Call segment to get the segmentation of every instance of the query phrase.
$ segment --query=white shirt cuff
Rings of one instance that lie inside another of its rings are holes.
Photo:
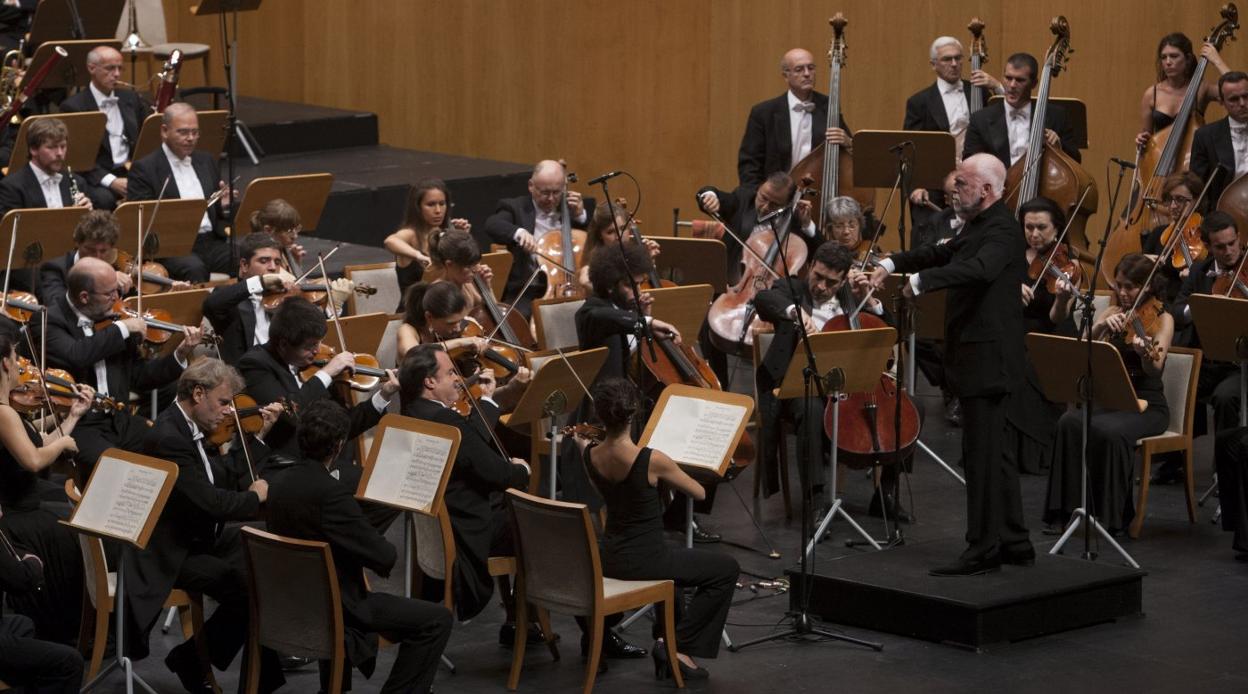
[[[383,396],[380,390],[374,394],[371,399],[372,404],[379,414],[385,414],[389,404],[390,398]]]
[[[909,276],[909,281],[913,294],[917,296],[922,292],[919,279],[919,275],[917,273]]]
[[[816,234],[816,228],[813,220],[807,223],[802,229],[802,231],[806,237],[810,238],[814,238]]]
[[[100,185],[104,187],[110,186],[113,181],[115,181],[117,177],[110,173],[104,176],[101,180]]]
[[[578,216],[573,220],[580,224],[584,224],[587,219],[587,213],[583,207]]]
[[[513,240],[519,243],[519,237],[521,233],[528,233],[528,230],[522,228],[518,228],[513,234]]]
[[[797,306],[791,304],[786,310],[786,315],[789,319],[793,320],[797,320],[798,315]]]
[[[123,340],[129,339],[130,332],[127,326],[123,322],[117,321],[113,323],[120,330]]]
[[[247,278],[246,283],[249,294],[258,295],[263,293],[263,278],[260,274]]]
[[[187,368],[188,364],[187,360],[180,356],[176,350],[172,353],[176,361],[183,371]]]
[[[1191,314],[1190,305],[1185,305],[1183,309],[1183,316],[1186,321],[1191,321]]]
[[[885,258],[879,261],[879,266],[885,269],[889,273],[891,274],[895,272],[895,264],[891,258]]]
[[[331,386],[333,378],[329,375],[322,369],[317,371],[314,377],[320,380],[324,386],[324,387],[328,388]]]
[[[488,396],[484,396],[480,398],[480,402],[485,402],[489,403],[497,408],[501,409],[497,403],[492,397]]]

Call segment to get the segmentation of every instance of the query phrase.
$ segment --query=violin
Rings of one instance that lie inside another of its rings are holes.
[[[262,407],[250,396],[240,393],[234,397],[233,402],[237,419],[233,416],[224,417],[219,424],[207,437],[208,441],[213,445],[219,447],[233,440],[240,422],[245,433],[254,434],[263,427]],[[283,413],[293,416],[297,413],[296,405],[287,399],[283,398],[277,401],[283,406]]]
[[[163,346],[169,341],[174,333],[185,334],[187,326],[179,325],[172,322],[172,315],[165,309],[145,309],[140,317],[137,311],[130,308],[119,299],[113,306],[109,313],[95,323],[94,328],[96,332],[108,328],[116,321],[128,318],[141,317],[147,326],[144,335],[144,343],[155,346]],[[201,338],[204,343],[216,343],[221,338],[207,331],[203,331]]]
[[[586,439],[593,443],[601,443],[606,438],[606,430],[602,427],[586,423],[563,426],[560,431],[561,435],[567,437],[578,437]]]
[[[1196,263],[1207,257],[1208,251],[1201,237],[1200,228],[1202,221],[1202,216],[1198,213],[1191,213],[1179,232],[1181,238],[1174,240],[1176,221],[1170,223],[1163,232],[1162,243],[1164,247],[1170,247],[1173,241],[1174,250],[1171,255],[1171,265],[1177,270],[1189,269]]]
[[[479,353],[473,347],[458,347],[449,351],[447,355],[461,367],[461,371],[475,373],[478,366],[491,369],[500,380],[513,375],[518,371],[520,358],[517,350],[511,347],[495,343],[496,346],[490,347]],[[471,318],[464,318],[459,334],[447,337],[425,330],[420,330],[422,342],[444,343],[448,340],[460,337],[476,338],[485,337],[486,333],[482,325]],[[470,362],[480,362],[471,366]]]
[[[1239,264],[1234,272],[1224,272],[1215,279],[1211,294],[1231,298],[1248,298],[1248,265],[1245,265],[1245,259],[1248,259],[1248,249],[1241,249],[1241,256]]]
[[[34,314],[42,309],[37,298],[29,292],[17,291],[9,291],[4,302],[4,314],[18,323],[26,323]]]
[[[561,226],[559,233],[549,231],[536,239],[538,264],[547,275],[547,286],[544,298],[584,298],[585,291],[578,281],[577,272],[582,260],[582,254],[586,241],[586,232],[582,230],[572,230],[571,219],[567,198],[566,184],[577,183],[577,175],[568,171],[565,175],[566,183],[560,202]],[[560,159],[560,163],[566,169],[566,164]]]
[[[355,359],[354,366],[341,372],[334,377],[334,381],[348,385],[352,391],[367,392],[376,387],[387,375],[386,371],[380,368],[379,362],[375,356],[365,353],[354,353]],[[319,369],[327,364],[337,353],[333,347],[322,342],[310,365],[301,371],[301,378],[305,381],[315,376]]]
[[[41,371],[35,368],[29,358],[18,356],[19,379],[10,393],[10,401],[17,411],[28,414],[35,412],[46,406],[45,389],[53,407],[60,413],[67,412],[77,400],[78,392],[75,381],[69,373],[60,369],[48,369]],[[98,412],[119,412],[126,409],[126,405],[106,396],[96,393],[93,398],[92,409]]]
[[[160,293],[172,290],[174,283],[166,267],[158,262],[145,260],[143,263],[141,272],[136,273],[136,260],[132,255],[125,251],[117,249],[113,265],[115,270],[137,278],[142,284],[142,293]]]
[[[839,424],[835,432],[839,461],[852,468],[867,468],[877,463],[890,464],[900,462],[910,455],[916,444],[921,428],[918,411],[908,393],[899,390],[896,381],[886,373],[882,373],[874,390],[870,392],[851,393],[839,402],[840,411]],[[854,310],[855,301],[847,286],[842,286],[839,297],[844,313],[829,320],[822,327],[820,332],[887,327],[886,323],[879,317]],[[834,436],[834,417],[839,403],[831,400],[825,409],[824,424],[828,437]],[[896,427],[896,415],[900,404],[900,428]]]
[[[1151,361],[1160,356],[1161,350],[1155,336],[1161,325],[1161,316],[1167,312],[1160,299],[1151,296],[1142,301],[1137,300],[1136,305],[1127,312],[1128,320],[1125,331],[1114,334],[1125,339],[1127,332],[1139,338],[1146,343],[1146,355]],[[1111,305],[1118,306],[1116,292],[1111,298]]]
[[[1033,283],[1033,290],[1040,282],[1044,283],[1049,293],[1056,295],[1058,280],[1064,280],[1073,288],[1079,288],[1082,283],[1082,267],[1077,260],[1072,258],[1066,244],[1055,242],[1049,250],[1037,254],[1028,266],[1028,277]]]
[[[261,304],[265,310],[271,312],[276,310],[286,300],[293,297],[301,297],[316,305],[324,306],[331,286],[323,282],[302,282],[296,284],[290,292],[284,287],[277,289],[265,289],[261,300]],[[360,295],[375,295],[377,290],[368,284],[351,282],[351,290]]]

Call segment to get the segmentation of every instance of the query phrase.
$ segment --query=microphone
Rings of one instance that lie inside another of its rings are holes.
[[[623,174],[623,170],[617,170],[599,176],[592,179],[587,182],[587,185],[596,185],[605,181]]]
[[[908,147],[912,147],[914,144],[912,140],[908,140],[897,144],[889,148],[888,151],[891,153],[896,153]]]
[[[1135,163],[1128,161],[1115,157],[1111,157],[1110,161],[1118,165],[1123,168],[1136,169],[1137,167]]]

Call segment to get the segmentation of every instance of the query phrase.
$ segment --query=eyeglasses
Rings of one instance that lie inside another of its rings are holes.
[[[120,296],[120,292],[119,288],[115,287],[108,291],[103,292],[92,290],[89,293],[100,296],[108,296],[110,297],[114,295]]]
[[[1185,206],[1193,202],[1194,199],[1189,197],[1175,196],[1168,197],[1163,201],[1170,206]]]
[[[814,73],[816,69],[816,65],[812,64],[807,64],[805,65],[792,66],[786,69],[786,72],[807,73]]]
[[[960,54],[956,55],[953,55],[941,57],[936,60],[939,62],[949,64],[962,62],[964,60],[964,56]]]

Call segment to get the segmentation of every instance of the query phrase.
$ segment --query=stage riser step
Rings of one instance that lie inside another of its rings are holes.
[[[378,117],[370,112],[320,119],[253,124],[247,124],[267,156],[312,152],[316,151],[375,145],[379,143]],[[243,157],[246,153],[236,141],[234,151],[236,156]]]

